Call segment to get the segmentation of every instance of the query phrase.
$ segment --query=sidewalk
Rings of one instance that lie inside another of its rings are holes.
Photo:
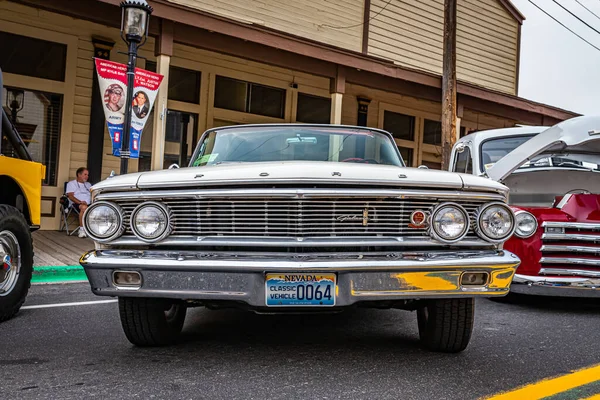
[[[33,233],[34,257],[34,269],[32,283],[47,283],[81,281],[88,281],[82,267],[79,264],[79,259],[83,253],[94,248],[93,241],[87,238],[83,239],[76,236],[67,236],[65,232],[51,231],[37,231]]]

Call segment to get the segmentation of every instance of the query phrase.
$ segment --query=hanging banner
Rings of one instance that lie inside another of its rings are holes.
[[[156,98],[159,88],[164,76],[142,69],[136,68],[132,109],[130,146],[131,158],[139,158],[140,146],[142,133],[148,119]]]
[[[96,58],[95,60],[100,92],[103,101],[105,116],[112,143],[112,153],[116,156],[120,156],[121,143],[124,123],[125,105],[127,94],[127,66],[122,64]]]
[[[125,105],[127,97],[127,65],[100,59],[95,59],[100,91],[103,101],[106,120],[112,144],[112,152],[114,156],[120,156],[125,117]],[[142,132],[148,119],[164,76],[142,69],[136,68],[134,81],[131,122],[131,130],[129,143],[130,153],[130,158],[139,158],[140,147]]]

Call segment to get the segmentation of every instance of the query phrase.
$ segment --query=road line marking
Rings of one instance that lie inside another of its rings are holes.
[[[554,378],[550,378],[526,385],[511,391],[498,394],[487,398],[487,400],[516,400],[524,399],[533,400],[545,398],[581,386],[598,381],[600,378],[600,365],[597,365],[589,367],[571,372],[572,373]],[[596,397],[594,400],[598,400]]]
[[[40,309],[47,308],[66,307],[73,306],[90,305],[99,304],[114,303],[119,300],[113,299],[109,300],[92,301],[84,302],[75,302],[67,303],[49,304],[39,305],[25,306],[21,307],[22,310],[31,309]]]
[[[600,400],[600,394],[596,394],[598,395],[594,395],[590,397],[583,399],[581,400]]]

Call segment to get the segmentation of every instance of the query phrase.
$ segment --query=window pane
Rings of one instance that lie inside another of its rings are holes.
[[[46,176],[43,184],[54,186],[57,184],[56,180],[58,161],[58,153],[62,114],[62,95],[42,92],[25,90],[21,110],[15,109],[17,121],[13,121],[23,141],[27,147],[34,161],[42,163],[46,166]],[[13,150],[3,138],[2,143],[2,154],[6,156],[15,157],[16,155]],[[5,88],[4,97],[8,95],[8,90],[20,90],[13,88]],[[14,114],[10,108],[6,108],[7,115]]]
[[[216,77],[215,98],[214,105],[215,107],[237,111],[246,112],[247,83],[245,82],[219,76]]]
[[[63,44],[11,34],[4,32],[0,32],[0,67],[4,72],[58,81],[65,81],[65,76],[67,46]]]
[[[465,147],[464,151],[461,153],[457,153],[456,157],[456,161],[453,170],[454,172],[467,173],[472,173],[472,162],[469,147]]]
[[[410,167],[412,166],[413,158],[413,149],[406,148],[402,147],[399,147],[399,150],[404,161],[406,166]]]
[[[250,102],[248,112],[254,114],[268,116],[276,118],[284,118],[285,90],[277,88],[250,83]]]
[[[327,124],[330,122],[331,106],[331,99],[299,93],[298,95],[297,114],[296,119],[298,122]]]
[[[170,67],[169,72],[169,86],[168,95],[169,99],[185,102],[197,104],[199,103],[201,74],[200,72],[190,70],[177,67]]]
[[[462,138],[462,137],[466,136],[466,128],[465,126],[461,126],[460,129],[460,138]]]
[[[199,103],[200,94],[201,72],[172,66],[169,68],[168,99],[197,104]],[[157,65],[155,62],[150,61],[146,61],[145,69],[156,73]]]
[[[430,169],[441,170],[441,163],[427,161],[423,161],[422,164],[426,166]]]
[[[441,122],[424,119],[424,134],[423,143],[430,144],[440,146],[442,141],[441,138]]]
[[[384,111],[384,125],[383,129],[393,134],[394,138],[399,139],[411,141],[415,140],[414,139],[414,135],[415,117],[393,112],[389,111]]]

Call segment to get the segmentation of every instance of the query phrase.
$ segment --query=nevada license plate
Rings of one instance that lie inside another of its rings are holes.
[[[265,283],[266,301],[266,306],[286,306],[290,307],[309,306],[335,306],[336,284],[336,274],[267,274]]]

